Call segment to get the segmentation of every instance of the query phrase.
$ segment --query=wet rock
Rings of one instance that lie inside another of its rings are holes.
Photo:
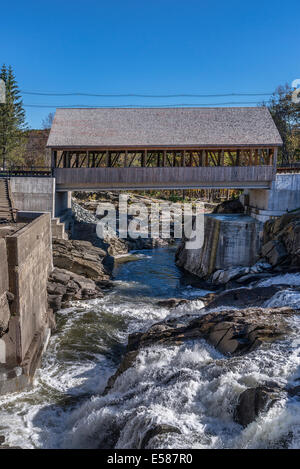
[[[115,374],[110,377],[107,383],[106,387],[104,391],[104,395],[108,393],[109,391],[113,386],[117,378],[129,368],[133,365],[137,356],[138,352],[139,351],[129,351],[123,358],[123,359],[118,369]]]
[[[174,433],[181,434],[181,431],[176,427],[170,425],[164,424],[160,424],[152,427],[146,431],[145,435],[144,435],[140,445],[140,449],[145,449],[150,441],[152,439],[157,436],[162,435],[168,433]]]
[[[268,411],[280,397],[281,390],[277,385],[269,386],[264,385],[253,388],[247,389],[240,395],[238,403],[236,409],[234,417],[235,421],[245,427],[255,420],[259,415],[262,412]]]
[[[235,280],[236,283],[239,284],[246,284],[246,285],[253,282],[268,278],[271,276],[270,273],[264,272],[266,273],[250,273],[236,279]]]
[[[300,210],[290,213],[288,213],[274,220],[269,220],[264,224],[263,239],[262,255],[266,257],[273,266],[284,265],[285,269],[296,266],[300,267]]]
[[[174,308],[180,305],[188,303],[188,300],[186,299],[181,299],[171,298],[169,299],[161,300],[156,303],[157,306],[168,308]]]
[[[293,387],[291,386],[287,388],[288,395],[292,397],[300,397],[300,385],[296,385],[298,386],[293,386]]]
[[[152,326],[147,332],[135,334],[129,337],[128,346],[128,351],[136,350],[155,344],[172,344],[181,343],[185,340],[192,338],[204,338],[224,354],[241,354],[246,353],[258,347],[264,342],[271,342],[281,337],[290,330],[284,319],[297,312],[290,308],[249,308],[242,310],[228,310],[220,312],[212,312],[193,320],[186,325],[179,322],[174,325],[174,321],[168,324],[168,321]]]
[[[252,351],[265,344],[281,339],[291,331],[285,319],[298,312],[290,308],[251,308],[236,310],[229,309],[225,311],[208,313],[185,323],[179,319],[173,318],[153,325],[145,332],[131,334],[128,339],[127,351],[117,372],[109,380],[107,390],[112,387],[117,377],[133,365],[139,351],[150,346],[161,345],[180,345],[186,340],[205,339],[218,350],[225,355],[233,356],[245,354]]]
[[[61,309],[62,307],[62,296],[58,295],[54,295],[48,294],[48,306],[55,312]]]
[[[285,260],[288,254],[283,243],[279,241],[275,240],[270,240],[267,244],[263,245],[262,250],[262,254],[268,261],[272,266],[279,264]]]
[[[217,284],[225,284],[232,280],[234,280],[240,277],[249,273],[251,268],[247,267],[235,267],[230,269],[222,270],[218,270],[213,274],[212,279],[212,283]]]
[[[244,213],[244,207],[242,203],[241,203],[239,199],[230,199],[232,200],[225,201],[221,203],[214,209],[212,213],[225,214],[240,213]]]
[[[232,306],[240,308],[248,306],[256,307],[261,306],[269,299],[279,291],[285,288],[283,285],[272,285],[267,287],[258,287],[248,288],[246,287],[225,291],[217,295],[211,294],[212,300],[206,303],[207,308],[212,309],[222,306]]]
[[[227,269],[223,270],[219,270],[215,271],[211,278],[211,282],[215,284],[226,284],[235,280],[235,281],[239,283],[244,282],[251,279],[258,279],[270,275],[270,270],[272,269],[272,265],[266,262],[258,262],[252,266],[246,267],[240,266]]]

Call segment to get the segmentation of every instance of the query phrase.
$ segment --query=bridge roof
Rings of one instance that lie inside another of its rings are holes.
[[[54,148],[111,148],[115,147],[132,148],[163,147],[211,147],[278,146],[283,143],[268,109],[264,107],[228,107],[226,108],[66,108],[57,109],[48,140],[47,146]]]

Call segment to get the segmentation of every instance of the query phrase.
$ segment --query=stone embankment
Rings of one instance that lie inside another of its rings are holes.
[[[94,246],[87,241],[53,239],[53,263],[55,268],[49,277],[47,290],[48,296],[49,306],[55,311],[67,306],[71,300],[82,300],[91,299],[103,296],[103,290],[110,286],[110,278],[111,272],[102,264],[107,252],[99,248]]]

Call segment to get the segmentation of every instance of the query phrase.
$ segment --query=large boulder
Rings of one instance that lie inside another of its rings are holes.
[[[263,245],[262,248],[261,252],[263,256],[265,257],[272,266],[275,266],[282,263],[282,262],[286,260],[288,253],[284,245],[281,241],[275,240],[270,240],[270,241]]]
[[[181,434],[181,432],[178,428],[171,425],[165,424],[159,424],[154,426],[153,426],[149,429],[148,429],[143,437],[140,445],[140,449],[146,449],[150,440],[158,436],[169,433],[174,433]]]
[[[237,199],[233,199],[225,201],[216,206],[212,213],[224,214],[239,213],[244,213],[244,207],[243,205],[238,198]]]
[[[211,309],[215,309],[221,306],[242,308],[247,306],[256,307],[263,306],[265,302],[272,297],[279,291],[287,287],[286,286],[280,285],[273,285],[266,287],[258,287],[248,288],[244,287],[236,289],[227,290],[217,295],[211,295],[211,300],[206,303],[207,308]]]
[[[267,343],[280,339],[290,331],[286,319],[297,312],[291,308],[251,308],[240,310],[229,309],[225,311],[208,313],[188,322],[181,319],[172,318],[163,322],[155,324],[145,332],[140,332],[129,335],[128,340],[127,351],[118,370],[109,380],[106,392],[112,387],[118,376],[134,364],[139,350],[155,345],[170,345],[174,346],[182,344],[186,340],[205,339],[218,350],[225,355],[233,356],[248,353]]]
[[[93,280],[73,273],[64,269],[55,268],[48,278],[48,284],[47,288],[48,296],[48,303],[50,308],[55,312],[62,308],[67,307],[72,300],[82,300],[98,298],[103,296],[103,293],[99,284]]]
[[[292,213],[288,213],[274,220],[267,221],[264,225],[262,255],[274,266],[283,265],[287,268],[289,267],[300,266],[300,209]]]
[[[54,266],[94,280],[110,279],[109,273],[103,265],[102,261],[106,255],[105,251],[97,247],[93,246],[90,242],[86,241],[55,239],[53,241],[53,260]]]
[[[174,308],[180,305],[188,303],[188,301],[189,300],[185,299],[170,298],[168,299],[160,300],[155,304],[160,307],[170,308]]]
[[[269,410],[280,397],[281,390],[278,386],[274,385],[262,385],[254,388],[250,388],[246,390],[240,395],[238,403],[236,408],[234,417],[236,422],[240,424],[245,427],[252,422],[258,417],[261,412],[265,412]]]

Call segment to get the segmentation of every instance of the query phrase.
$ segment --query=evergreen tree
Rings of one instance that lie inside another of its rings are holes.
[[[3,65],[0,72],[0,78],[5,82],[6,94],[6,98],[5,103],[0,104],[0,166],[1,164],[4,170],[7,165],[8,161],[16,159],[16,149],[23,145],[24,136],[23,132],[26,128],[25,116],[25,112],[23,108],[23,104],[13,70],[11,66],[7,67]]]

